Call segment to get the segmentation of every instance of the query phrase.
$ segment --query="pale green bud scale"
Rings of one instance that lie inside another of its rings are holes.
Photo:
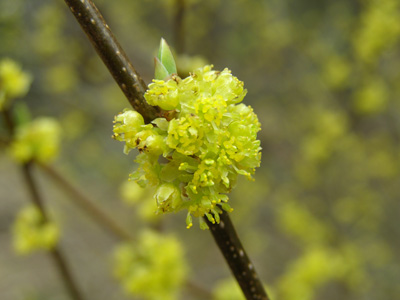
[[[168,75],[177,74],[177,70],[175,60],[173,56],[172,52],[169,46],[166,41],[162,38],[160,42],[160,45],[157,58],[160,64],[159,68],[163,67],[167,74],[167,76],[163,77],[162,76],[164,75],[164,71],[159,74],[157,74],[157,61],[156,64],[156,74],[155,78],[158,79],[165,79]],[[157,75],[161,75],[158,78]]]

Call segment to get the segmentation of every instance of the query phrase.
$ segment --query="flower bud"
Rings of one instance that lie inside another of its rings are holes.
[[[181,203],[182,202],[181,198],[181,194],[179,188],[172,184],[168,183],[165,183],[161,185],[157,188],[154,198],[155,197],[159,209],[163,212],[168,211],[172,211],[176,210]]]

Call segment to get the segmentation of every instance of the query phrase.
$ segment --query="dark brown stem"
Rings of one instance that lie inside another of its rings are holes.
[[[4,120],[4,124],[8,132],[9,137],[12,138],[14,135],[15,130],[15,126],[10,108],[5,108],[1,111]]]
[[[186,283],[186,287],[192,291],[194,293],[198,295],[202,298],[200,299],[212,299],[213,297],[212,293],[206,289],[200,286],[196,283],[188,280]]]
[[[32,162],[27,162],[29,163],[24,163],[22,166],[22,171],[24,179],[27,185],[28,190],[31,198],[31,201],[38,207],[42,214],[45,222],[48,222],[49,220],[47,211],[41,199],[37,188],[32,175]]]
[[[101,226],[115,236],[123,241],[130,241],[135,240],[133,236],[123,228],[116,223],[105,213],[100,209],[88,198],[84,195],[70,183],[58,172],[50,166],[43,164],[37,163],[46,174],[53,180],[58,183],[61,188],[68,194],[70,195],[72,200],[85,211]],[[189,280],[187,282],[187,287],[195,292],[204,296],[206,298],[210,300],[211,296],[210,292],[203,288],[202,288]],[[161,229],[154,229],[158,231]]]
[[[56,245],[51,251],[50,249],[50,254],[57,269],[64,283],[66,288],[72,299],[77,300],[82,300],[84,299],[79,291],[72,275],[69,269],[68,265],[59,248]],[[43,216],[44,222],[49,222],[48,214],[42,201],[36,184],[33,177],[32,172],[32,162],[28,162],[21,165],[22,173],[26,183],[31,198],[31,202],[35,204],[41,212]],[[8,131],[10,137],[14,136],[15,130],[15,123],[12,116],[11,108],[7,108],[2,111],[3,116],[5,125]]]
[[[115,236],[123,241],[130,241],[135,240],[133,236],[123,228],[116,223],[104,212],[99,208],[88,198],[77,189],[70,183],[58,172],[50,166],[41,163],[37,163],[42,170],[47,173],[48,177],[55,181],[66,193],[70,195],[72,200],[85,211],[101,226],[106,230]],[[203,288],[202,288],[189,280],[187,282],[187,287],[195,292],[204,296],[206,298],[210,300],[211,296],[210,292]],[[159,231],[162,229],[156,228],[154,229]]]
[[[148,105],[144,99],[144,94],[146,87],[134,69],[121,48],[101,15],[91,0],[64,0],[69,7],[94,46],[97,52],[110,71],[114,78],[125,94],[131,104],[144,118],[148,123],[160,115],[160,111],[153,107]],[[253,266],[247,256],[243,248],[231,222],[228,214],[224,212],[221,216],[221,224],[212,224],[206,219],[208,223],[215,240],[228,263],[235,277],[238,281],[247,299],[256,299],[269,300],[257,275]],[[184,0],[178,1],[178,8],[176,16],[175,27],[176,33],[181,32],[182,28],[184,8]],[[177,41],[182,33],[178,33],[176,37]],[[183,40],[177,43],[183,45]]]
[[[181,54],[182,53],[184,52],[184,28],[183,24],[185,8],[185,0],[176,0],[175,8],[176,10],[174,20],[174,41],[177,53]]]
[[[65,259],[57,245],[54,248],[50,250],[50,254],[65,285],[68,292],[72,299],[77,300],[82,300],[84,299],[77,287],[77,285],[71,273],[68,265]],[[43,216],[44,222],[49,222],[48,214],[42,201],[36,184],[33,177],[32,172],[32,162],[22,164],[22,169],[23,175],[25,180],[31,197],[31,201],[38,207],[41,212]]]
[[[256,272],[254,267],[246,253],[239,239],[227,212],[223,211],[220,215],[220,224],[212,224],[205,216],[205,219],[217,244],[242,290],[247,300],[253,299],[269,300],[264,288]]]
[[[7,138],[0,137],[0,147],[6,146],[10,144],[11,141]]]
[[[66,193],[70,195],[70,199],[77,205],[79,206],[85,211],[104,229],[117,237],[122,240],[131,240],[133,239],[132,235],[127,232],[124,228],[120,226],[102,210],[95,205],[92,201],[77,189],[62,176],[56,170],[50,166],[43,164],[39,164],[42,170],[47,174],[50,179],[55,181]]]
[[[50,253],[51,256],[56,266],[69,294],[71,298],[71,299],[78,300],[83,300],[85,299],[82,294],[78,288],[77,284],[74,279],[71,272],[66,259],[60,249],[59,249],[57,245]]]
[[[78,300],[82,300],[84,299],[79,291],[70,271],[66,260],[57,245],[50,252],[52,258],[57,268],[62,279],[66,286],[67,290],[70,295],[72,299]],[[24,178],[31,196],[31,201],[38,207],[42,214],[45,222],[49,221],[48,215],[40,196],[35,182],[32,175],[32,163],[33,162],[22,164],[22,169]]]
[[[140,113],[144,118],[145,122],[148,123],[159,116],[160,110],[156,107],[149,105],[144,98],[144,94],[147,88],[143,80],[133,67],[124,51],[119,44],[102,16],[94,4],[91,0],[64,0],[88,37],[97,52],[134,109]]]

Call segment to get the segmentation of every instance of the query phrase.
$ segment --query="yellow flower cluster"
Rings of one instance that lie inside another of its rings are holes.
[[[0,61],[0,111],[5,107],[10,99],[17,97],[24,96],[27,92],[29,88],[32,79],[30,75],[22,71],[20,66],[11,59],[4,59]]]
[[[141,235],[136,244],[124,244],[118,247],[115,252],[115,267],[114,271],[115,275],[121,282],[126,293],[133,296],[139,296],[143,299],[150,300],[172,300],[177,299],[178,292],[184,281],[186,274],[186,265],[183,258],[183,251],[177,239],[156,233],[152,231],[144,231]]]
[[[346,288],[350,289],[360,284],[364,277],[364,273],[360,266],[360,258],[354,248],[348,245],[340,249],[332,249],[322,246],[316,246],[308,248],[299,258],[291,263],[286,273],[282,276],[277,285],[277,298],[285,300],[310,299],[316,299],[315,295],[317,291],[329,282],[334,280],[343,284]],[[290,289],[286,288],[290,285]]]
[[[125,153],[136,147],[141,153],[136,160],[139,164],[139,169],[130,176],[143,186],[149,184],[157,186],[155,197],[158,207],[158,212],[169,212],[188,209],[187,224],[189,228],[192,224],[192,217],[206,217],[212,222],[219,222],[219,214],[222,209],[230,211],[227,195],[235,185],[238,175],[244,175],[249,179],[261,162],[260,142],[257,138],[257,133],[261,128],[253,109],[241,103],[247,91],[243,87],[243,83],[231,74],[230,70],[226,69],[221,72],[212,70],[212,66],[206,66],[193,72],[189,77],[182,79],[174,75],[168,81],[154,80],[145,95],[147,102],[168,111],[167,115],[174,118],[158,118],[150,124],[145,125],[142,117],[136,112],[128,110],[115,117],[114,138],[125,142]],[[201,228],[207,228],[206,222],[201,222]]]
[[[10,147],[11,155],[19,162],[24,163],[33,160],[43,163],[47,163],[58,155],[59,149],[61,128],[59,124],[55,119],[47,117],[40,117],[28,123],[22,124],[16,131],[15,137]]]
[[[36,206],[30,205],[21,210],[17,217],[13,227],[13,242],[15,251],[20,254],[27,254],[40,249],[48,250],[53,248],[57,244],[60,234],[59,229],[55,223],[45,221],[39,209]]]

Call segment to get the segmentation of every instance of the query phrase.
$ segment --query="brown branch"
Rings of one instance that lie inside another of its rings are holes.
[[[10,108],[6,107],[8,108],[4,108],[1,112],[4,120],[4,124],[8,133],[8,135],[11,139],[14,135],[15,131],[15,126]]]
[[[37,163],[42,170],[63,189],[66,193],[70,195],[72,200],[93,218],[96,222],[98,224],[106,230],[123,241],[130,241],[135,240],[133,236],[123,228],[121,227],[103,211],[94,204],[92,200],[91,200],[83,194],[70,183],[58,172],[50,166],[41,163]],[[199,286],[195,283],[189,280],[188,279],[186,286],[198,294],[202,295],[209,300],[212,296],[209,291]],[[156,228],[155,230],[161,230]]]
[[[220,224],[213,224],[205,217],[204,217],[218,246],[222,253],[232,272],[240,286],[247,300],[248,299],[269,300],[261,281],[258,276],[252,263],[246,253],[238,237],[231,221],[229,215],[225,210],[220,216]]]
[[[117,237],[122,240],[131,240],[133,239],[132,235],[119,225],[102,210],[95,205],[92,201],[77,189],[52,167],[44,164],[38,163],[41,169],[47,174],[49,178],[57,183],[66,193],[70,195],[70,199],[77,205],[90,215],[96,223],[100,225],[104,229]]]
[[[65,285],[68,292],[72,299],[77,300],[82,300],[84,299],[76,284],[66,260],[58,246],[56,245],[53,249],[49,250],[49,252]],[[32,162],[22,164],[22,172],[28,188],[31,197],[31,201],[38,207],[42,214],[45,222],[49,222],[49,218],[43,202],[40,195],[32,174]]]
[[[187,289],[189,289],[194,293],[198,295],[202,299],[213,299],[213,296],[211,292],[205,288],[201,286],[200,286],[195,282],[188,280],[187,279],[186,285]]]
[[[0,137],[0,147],[4,147],[10,144],[12,142],[7,138]]]
[[[37,163],[42,170],[63,189],[66,193],[70,195],[72,200],[92,217],[96,222],[98,224],[106,230],[123,241],[130,241],[135,240],[133,236],[123,228],[121,227],[103,211],[96,206],[91,200],[84,195],[70,183],[58,172],[50,166],[43,164]],[[195,283],[188,280],[186,286],[195,292],[204,296],[205,298],[210,299],[212,296],[209,291],[199,286]]]
[[[159,116],[160,112],[153,107],[148,105],[144,99],[143,95],[146,87],[126,57],[122,49],[117,42],[103,18],[91,0],[64,0],[67,4],[94,46],[97,52],[110,71],[116,81],[123,91],[131,104],[144,118],[148,122]],[[269,299],[255,271],[254,267],[247,256],[231,222],[228,213],[221,213],[221,224],[212,224],[206,219],[210,228],[214,238],[225,258],[247,299],[256,299],[269,300]],[[177,0],[178,6],[175,24],[176,38],[178,41],[182,26],[184,2]]]
[[[59,273],[65,285],[67,291],[73,300],[82,300],[84,299],[78,288],[67,263],[67,262],[57,244],[49,253],[53,260],[54,265],[56,266]],[[49,220],[48,214],[45,207],[40,195],[32,174],[32,162],[28,162],[21,165],[21,170],[29,192],[31,201],[33,203],[37,206],[43,216],[44,222],[48,222]],[[14,136],[16,126],[10,108],[7,108],[1,111],[4,119],[5,125],[8,131],[10,138]]]
[[[144,100],[144,93],[147,88],[144,82],[132,65],[124,51],[121,47],[100,13],[94,4],[91,0],[64,0],[88,37],[96,51],[127,98],[133,108],[143,116],[146,123],[148,123],[159,116],[160,111],[158,107],[151,106]]]

